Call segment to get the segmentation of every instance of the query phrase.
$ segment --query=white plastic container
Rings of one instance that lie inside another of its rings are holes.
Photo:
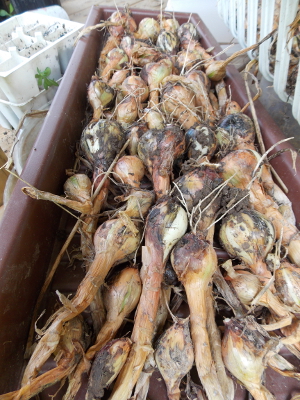
[[[56,87],[51,87],[46,91],[38,85],[36,74],[38,69],[43,71],[47,68],[51,68],[51,74],[48,78],[58,81],[64,73],[73,52],[75,39],[83,25],[69,20],[33,12],[27,12],[11,18],[0,24],[0,124],[6,128],[16,128],[20,119],[26,111],[40,108],[53,99],[56,91]]]
[[[270,68],[270,56],[269,51],[272,39],[271,38],[260,45],[258,54],[259,68],[261,73],[265,79],[273,83],[274,90],[283,102],[288,102],[292,104],[292,112],[295,119],[300,123],[300,72],[298,72],[295,89],[293,95],[289,95],[286,90],[288,79],[292,42],[288,34],[290,29],[289,25],[295,20],[299,5],[299,0],[281,0],[278,27],[278,35],[276,47],[276,53],[273,72]],[[273,27],[275,11],[279,4],[274,0],[219,0],[218,5],[219,14],[230,29],[232,33],[238,40],[242,47],[247,47],[259,41],[272,31]],[[253,53],[249,52],[249,57],[253,59]],[[257,13],[260,7],[260,15]]]

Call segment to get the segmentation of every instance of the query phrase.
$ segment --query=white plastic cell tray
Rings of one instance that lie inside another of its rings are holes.
[[[42,106],[53,99],[56,91],[54,86],[46,91],[39,86],[36,78],[37,68],[43,72],[48,66],[51,70],[49,78],[58,81],[64,73],[73,52],[75,39],[83,25],[79,23],[59,18],[32,12],[26,12],[0,23],[0,125],[6,128],[16,128],[20,119],[26,111]]]

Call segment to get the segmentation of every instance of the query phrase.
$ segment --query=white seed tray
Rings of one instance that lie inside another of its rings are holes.
[[[74,48],[74,42],[83,24],[59,18],[32,12],[26,12],[0,23],[0,125],[6,128],[17,127],[20,119],[25,112],[41,107],[53,99],[57,89],[52,87],[45,91],[38,83],[35,77],[38,67],[42,72],[48,67],[52,70],[49,78],[56,81],[60,80],[66,69]]]

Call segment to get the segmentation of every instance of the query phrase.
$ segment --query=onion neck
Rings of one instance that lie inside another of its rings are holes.
[[[169,173],[162,173],[159,168],[154,167],[153,170],[152,174],[154,189],[157,199],[161,198],[163,196],[168,194],[170,190],[170,178],[168,174]]]

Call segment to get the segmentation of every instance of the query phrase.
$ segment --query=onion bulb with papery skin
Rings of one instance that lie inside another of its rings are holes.
[[[261,283],[258,277],[248,271],[242,270],[227,269],[223,263],[222,267],[226,269],[227,273],[225,279],[230,282],[235,291],[237,296],[244,305],[250,305],[252,301],[261,289]]]
[[[108,83],[109,86],[113,88],[119,88],[125,79],[130,75],[130,71],[125,69],[123,69],[115,72],[112,77]]]
[[[189,129],[186,133],[186,142],[187,152],[189,159],[192,159],[199,163],[210,160],[216,149],[217,144],[215,134],[208,126],[202,125],[198,125],[193,128]]]
[[[285,304],[293,308],[296,312],[300,312],[300,268],[285,260],[280,263],[280,267],[275,271],[275,285],[278,295],[283,302]]]
[[[275,239],[275,233],[273,225],[265,216],[253,210],[245,210],[232,214],[224,219],[221,226],[219,236],[223,248],[229,253],[231,257],[238,258],[247,264],[250,268],[262,281],[267,280],[272,276],[264,261],[268,253],[272,250]]]
[[[187,87],[179,83],[178,84],[166,83],[163,88],[162,101],[162,109],[164,113],[178,120],[184,129],[188,129],[199,123],[200,119],[197,114],[197,110],[195,104],[195,97],[194,92]]]
[[[143,18],[140,22],[138,27],[138,31],[134,34],[135,37],[139,39],[145,40],[149,39],[150,40],[154,43],[157,39],[160,30],[160,26],[158,22],[155,19],[151,18]]]
[[[201,61],[201,57],[197,51],[195,50],[193,50],[185,49],[177,53],[176,61],[175,64],[176,68],[180,71],[186,71],[190,69],[200,62]],[[201,68],[201,66],[198,67]]]
[[[143,80],[149,85],[150,92],[150,96],[149,107],[157,106],[159,103],[159,88],[161,83],[163,79],[172,73],[173,64],[171,60],[167,59],[164,59],[155,63],[150,63],[143,67],[140,75]]]
[[[229,114],[220,120],[217,126],[222,129],[219,135],[217,134],[218,141],[221,148],[225,148],[228,152],[231,151],[241,149],[250,149],[255,150],[254,142],[255,140],[255,130],[254,125],[251,119],[246,115],[242,113],[238,112],[238,113]]]
[[[156,45],[162,52],[173,55],[176,55],[178,51],[179,47],[179,39],[177,35],[177,33],[173,33],[172,31],[162,30],[159,34],[157,40]]]
[[[174,18],[164,18],[164,16],[161,20],[161,28],[165,30],[173,33],[177,33],[178,29],[179,29],[179,25],[178,21]]]
[[[144,109],[144,114],[143,119],[147,124],[149,129],[163,129],[165,125],[165,121],[162,113],[153,109],[146,109],[148,108]]]
[[[170,178],[172,171],[174,161],[181,155],[182,155],[185,149],[185,141],[183,133],[178,126],[167,125],[163,130],[150,130],[141,137],[138,146],[138,154],[152,176],[155,193],[158,198],[167,194],[170,190]]]
[[[114,176],[117,181],[123,183],[132,187],[139,188],[140,186],[140,182],[144,176],[145,170],[143,162],[136,156],[127,156],[127,155],[120,158],[116,164],[114,168],[115,175]]]
[[[123,95],[125,96],[127,95],[131,95],[135,97],[141,102],[145,102],[147,99],[149,95],[149,89],[147,85],[143,79],[138,76],[130,76],[124,80],[121,86],[121,90]]]
[[[137,101],[134,96],[128,96],[117,105],[116,114],[116,118],[123,128],[126,129],[137,119],[138,115],[138,106]]]
[[[178,319],[171,327],[167,329],[159,339],[154,355],[158,368],[162,375],[167,386],[168,398],[171,400],[180,400],[181,393],[179,388],[182,378],[189,372],[193,365],[194,359],[194,353],[189,328],[189,321]]]
[[[266,332],[264,336],[253,323],[251,319],[238,320],[236,319],[224,319],[225,329],[225,333],[222,342],[222,354],[225,365],[229,372],[241,382],[251,394],[255,400],[276,400],[273,396],[262,384],[262,379],[267,363],[268,353],[275,351],[277,342],[269,337]]]
[[[137,26],[134,20],[128,12],[116,11],[110,16],[109,21],[119,23],[121,24],[118,26],[109,26],[108,30],[111,35],[115,37],[119,37],[124,36],[125,32],[132,33],[136,31],[137,27]]]
[[[85,214],[91,214],[93,207],[93,203],[91,199],[91,194],[92,184],[90,180],[87,175],[83,174],[75,174],[68,178],[64,185],[64,190],[67,197],[58,196],[48,192],[41,191],[32,187],[23,187],[22,192],[32,198],[40,200],[45,200],[52,201],[58,204],[61,204],[75,210]]]
[[[211,195],[212,191],[222,183],[222,181],[216,171],[206,168],[194,168],[176,180],[174,194],[179,199],[183,199],[190,213],[194,207],[193,216],[193,223],[195,223],[195,230],[199,238],[204,238],[210,241],[207,230],[213,222],[217,211],[219,209],[221,197]]]
[[[239,113],[241,112],[241,106],[235,101],[231,101],[227,104],[225,112],[226,116],[227,115]]]
[[[264,215],[273,223],[275,230],[277,239],[282,238],[282,245],[286,246],[288,250],[288,258],[295,264],[300,266],[300,233],[296,226],[292,224],[281,214],[275,201],[269,195],[265,194],[261,184],[257,179],[253,180],[252,176],[258,162],[261,158],[260,155],[253,150],[235,150],[226,155],[220,162],[219,172],[225,181],[230,178],[228,185],[243,189],[248,189],[250,196],[250,203],[254,209]],[[262,167],[259,171],[260,175],[262,172]],[[248,188],[250,185],[250,191]]]
[[[98,76],[92,76],[91,82],[88,87],[88,100],[93,109],[93,117],[92,121],[96,121],[100,119],[104,108],[109,106],[112,102],[115,96],[114,90],[106,83],[99,80]]]
[[[126,133],[126,138],[131,140],[130,141],[128,147],[128,152],[129,150],[130,155],[137,155],[137,148],[139,140],[142,135],[147,132],[148,128],[148,126],[143,122],[139,122],[134,124],[130,127],[130,128]]]
[[[107,82],[111,77],[112,73],[116,70],[121,70],[124,66],[129,60],[128,57],[124,51],[120,48],[113,48],[108,54],[106,58],[106,65],[104,69],[102,70],[101,75],[101,79],[105,82]]]

